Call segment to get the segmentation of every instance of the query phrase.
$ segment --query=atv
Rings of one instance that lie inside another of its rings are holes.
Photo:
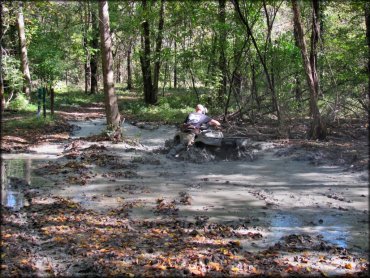
[[[224,137],[222,131],[213,129],[208,125],[203,125],[199,128],[189,125],[184,124],[180,129],[174,136],[174,141],[175,145],[180,144],[184,144],[185,146],[189,146],[194,144],[196,146],[201,146],[203,145],[219,147],[222,145],[222,141]]]
[[[240,157],[247,157],[251,160],[253,160],[253,154],[250,148],[250,140],[244,137],[224,137],[223,132],[207,125],[203,125],[199,128],[189,125],[183,124],[180,129],[175,135],[173,141],[173,146],[168,154],[169,157],[177,157],[182,154],[185,150],[189,150],[191,146],[202,149],[206,148],[211,153],[221,159],[234,159]]]

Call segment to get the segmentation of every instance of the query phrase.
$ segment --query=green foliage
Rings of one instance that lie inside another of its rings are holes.
[[[119,106],[122,114],[131,116],[141,121],[157,121],[171,123],[178,123],[183,121],[189,112],[193,111],[196,104],[196,99],[193,92],[186,90],[179,89],[177,90],[172,90],[166,92],[165,96],[160,96],[157,105],[146,105],[142,99],[131,99],[128,101],[120,101]],[[133,94],[126,91],[123,95],[127,96]]]
[[[13,110],[26,111],[33,111],[35,110],[35,106],[34,105],[30,105],[29,101],[26,96],[22,93],[19,93],[14,100],[11,101],[8,107],[9,108]]]
[[[22,130],[32,130],[42,128],[46,126],[47,125],[52,125],[55,123],[55,119],[49,116],[45,117],[47,118],[42,117],[32,116],[25,116],[27,117],[23,117],[16,119],[5,121],[3,127],[5,133],[9,130],[13,130],[18,128]]]
[[[63,106],[74,105],[88,105],[92,103],[100,103],[104,102],[104,95],[102,94],[94,94],[96,95],[87,94],[84,92],[74,87],[70,88],[71,87],[64,87],[62,88],[58,88],[55,92],[55,108],[57,109]]]
[[[165,84],[165,96],[158,95],[159,100],[157,106],[145,106],[141,99],[120,103],[122,114],[131,114],[140,119],[178,122],[199,102],[212,109],[212,113],[223,113],[224,107],[217,95],[222,75],[220,68],[220,53],[226,53],[228,84],[236,67],[241,80],[241,93],[235,94],[232,90],[229,111],[241,108],[245,112],[253,110],[262,114],[271,109],[272,98],[266,80],[261,62],[246,30],[230,1],[226,1],[226,14],[225,23],[219,22],[219,1],[165,1],[163,40],[161,55],[157,55],[152,51],[152,61],[161,59],[160,80],[160,95]],[[90,43],[97,35],[91,26],[87,11],[98,13],[96,2],[59,1],[24,2],[24,13],[29,62],[33,81],[39,85],[55,85],[60,82],[76,85],[75,88],[56,88],[56,105],[83,105],[93,102],[103,102],[103,95],[90,96],[81,92],[85,79],[84,65],[92,53],[97,53],[101,64],[99,49],[93,49]],[[322,1],[321,6],[321,37],[318,55],[318,72],[320,79],[320,88],[324,95],[320,104],[321,111],[329,111],[332,103],[338,99],[343,106],[348,105],[357,113],[360,100],[367,101],[366,90],[367,78],[366,71],[367,51],[364,18],[364,3]],[[270,17],[279,5],[271,35],[273,45],[268,45],[265,13],[261,1],[239,1],[242,14],[247,18],[262,56],[266,59],[267,68],[273,76],[279,104],[285,114],[307,114],[309,107],[307,85],[300,52],[296,45],[291,20],[292,10],[290,2],[266,1]],[[141,1],[110,1],[109,6],[111,32],[113,36],[114,70],[116,75],[119,60],[124,84],[126,76],[125,70],[127,50],[132,46],[132,84],[137,90],[132,94],[136,98],[142,99],[142,74],[140,62],[142,23],[144,17],[150,23],[151,49],[155,49],[158,25],[160,1],[147,1],[148,9],[144,16]],[[17,7],[15,3],[4,1],[4,48],[7,55],[3,57],[2,66],[6,83],[5,96],[22,91],[23,82],[20,68],[16,21]],[[300,2],[301,11],[308,51],[310,47],[311,14],[312,8],[310,2]],[[10,104],[16,109],[25,109],[29,107],[20,96]],[[252,64],[255,69],[255,86],[260,108],[252,94]],[[302,101],[294,98],[297,85],[302,92]],[[174,83],[175,68],[177,76],[177,86],[184,89],[169,90]],[[120,97],[124,97],[129,93],[117,91]],[[224,30],[227,39],[219,40]],[[198,95],[193,91],[193,78]],[[100,83],[101,79],[101,68],[99,64]]]
[[[2,63],[2,70],[4,73],[3,79],[6,82],[5,93],[10,92],[8,93],[13,92],[17,93],[22,91],[23,83],[23,76],[21,71],[20,70],[20,61],[15,58],[16,57],[10,56],[3,56]]]

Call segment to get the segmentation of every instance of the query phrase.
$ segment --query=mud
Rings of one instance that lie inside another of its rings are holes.
[[[309,151],[288,147],[281,142],[248,142],[242,150],[219,150],[203,148],[193,148],[169,159],[166,155],[171,147],[166,141],[176,133],[175,126],[163,126],[149,127],[125,123],[123,126],[125,141],[116,145],[106,141],[93,142],[84,138],[101,133],[105,126],[104,118],[72,123],[76,126],[69,140],[61,143],[48,143],[34,148],[30,154],[2,154],[3,161],[2,204],[15,210],[22,211],[22,207],[57,197],[64,198],[96,212],[105,213],[113,209],[124,208],[123,215],[132,221],[157,222],[175,218],[194,230],[215,225],[225,225],[246,234],[261,236],[253,240],[240,240],[241,249],[256,252],[274,247],[288,250],[290,246],[299,249],[299,244],[309,244],[315,252],[323,252],[325,246],[344,249],[363,257],[369,252],[368,237],[368,204],[369,196],[367,171],[348,171],[349,165],[337,166],[325,158],[320,151]],[[333,274],[343,274],[342,269],[339,273],[333,270]]]

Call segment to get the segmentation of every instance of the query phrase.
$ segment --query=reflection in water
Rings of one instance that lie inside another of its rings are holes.
[[[271,229],[276,237],[282,237],[291,234],[293,230],[295,234],[299,230],[303,233],[307,233],[322,236],[324,240],[339,247],[347,248],[347,242],[350,235],[349,231],[350,227],[335,225],[334,222],[339,221],[332,216],[328,215],[320,215],[320,220],[327,225],[310,226],[305,223],[302,216],[292,214],[284,213],[285,214],[280,213],[271,218]]]
[[[18,210],[23,207],[28,205],[28,203],[25,199],[24,195],[22,191],[31,184],[31,159],[15,159],[7,160],[1,159],[1,202],[3,206],[8,207],[14,210]]]

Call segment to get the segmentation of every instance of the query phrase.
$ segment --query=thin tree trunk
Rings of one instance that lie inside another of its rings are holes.
[[[238,94],[240,94],[241,91],[242,77],[239,67],[235,66],[238,65],[240,59],[239,58],[240,54],[238,50],[238,46],[240,42],[240,38],[239,35],[235,35],[234,39],[235,39],[233,51],[233,58],[235,69],[234,73],[233,74],[233,82],[232,87],[233,85]],[[235,10],[234,15],[234,19],[237,20],[239,16],[238,15]]]
[[[121,57],[120,53],[117,53],[116,57],[115,61],[116,59],[116,83],[120,83],[121,81]]]
[[[146,104],[155,104],[157,100],[153,98],[153,88],[151,68],[151,64],[150,33],[150,28],[148,20],[144,19],[142,23],[142,27],[143,35],[141,42],[142,42],[142,46],[143,52],[140,58],[142,69],[143,77],[144,95],[144,99]],[[147,4],[146,0],[142,1],[143,10],[147,12]]]
[[[273,88],[274,93],[275,91],[276,91],[275,86],[274,62],[275,59],[274,59],[272,51],[272,40],[271,36],[273,24],[276,14],[277,11],[274,13],[272,18],[270,18],[270,15],[267,9],[266,0],[264,0],[263,3],[266,18],[267,30],[266,42],[264,59],[265,57],[265,62],[267,65],[268,61],[267,56],[270,57],[270,67],[271,85]],[[274,107],[278,107],[277,97],[275,92],[272,98]]]
[[[253,64],[251,64],[252,81],[251,88],[251,93],[253,97],[256,102],[257,106],[257,107],[258,112],[261,108],[260,100],[259,100],[257,84],[256,79],[256,72],[255,65]]]
[[[97,77],[98,65],[98,54],[97,52],[99,48],[99,34],[97,16],[95,11],[92,7],[91,12],[91,20],[92,34],[91,47],[93,51],[90,56],[90,68],[91,76],[90,74],[91,79],[90,84],[90,93],[95,95],[98,91],[98,81]]]
[[[238,0],[232,0],[233,3],[237,12],[238,13],[241,20],[246,27],[248,34],[251,38],[253,44],[255,48],[260,61],[263,67],[264,71],[267,81],[273,100],[274,106],[274,110],[276,111],[279,124],[281,125],[283,121],[278,103],[277,102],[276,92],[272,82],[271,77],[266,64],[254,37],[248,22],[241,12],[239,5]]]
[[[84,23],[83,44],[83,46],[85,51],[85,55],[86,59],[84,64],[85,76],[85,93],[87,94],[91,85],[91,77],[90,58],[90,54],[88,48],[88,38],[87,38],[89,27],[89,21],[90,23],[89,17],[90,11],[89,6],[89,2],[85,2],[83,3],[84,15],[83,21]]]
[[[158,90],[159,82],[159,78],[161,62],[160,56],[162,47],[163,34],[164,20],[164,0],[161,0],[160,7],[159,21],[158,28],[158,33],[156,41],[156,47],[155,51],[156,59],[154,65],[153,87],[153,100],[155,100],[155,104],[157,102]]]
[[[50,87],[50,110],[51,116],[54,116],[54,105],[55,93],[54,88]]]
[[[114,83],[113,61],[112,52],[112,43],[110,33],[110,25],[109,18],[108,1],[99,1],[99,25],[100,33],[101,49],[102,57],[103,79],[104,83],[105,105],[107,124],[115,133],[115,139],[120,140],[121,138],[121,131],[120,127],[121,121],[121,116],[118,107],[117,98],[115,94]]]
[[[317,47],[319,39],[320,34],[319,17],[319,4],[318,0],[312,0],[312,25],[311,42],[310,57],[310,61],[312,72],[312,76],[314,83],[316,96],[315,96],[317,99],[319,92],[319,81],[317,71]]]
[[[368,50],[367,64],[368,84],[367,93],[368,97],[367,101],[366,106],[368,110],[368,118],[370,123],[370,102],[369,104],[370,96],[370,4],[366,2],[365,7],[365,17],[366,31],[366,35]]]
[[[127,52],[127,89],[130,90],[132,89],[132,77],[131,62],[131,58],[132,44],[132,40],[130,40]]]
[[[31,88],[31,78],[29,68],[27,50],[25,31],[23,12],[22,10],[23,4],[22,2],[19,2],[19,9],[17,23],[18,21],[19,42],[20,43],[21,63],[21,68],[23,75],[24,82],[23,91],[25,95],[29,98],[30,98]]]
[[[311,67],[312,63],[310,61],[304,37],[304,32],[303,27],[301,21],[301,17],[299,8],[297,0],[292,0],[293,13],[294,17],[294,23],[296,30],[297,37],[299,46],[300,46],[307,82],[309,88],[310,94],[310,99],[311,117],[313,118],[311,124],[311,128],[308,136],[312,139],[319,139],[321,140],[326,138],[326,128],[321,117],[320,112],[318,106],[318,100],[317,98],[318,94],[317,90],[318,86],[318,82],[317,78],[316,69]],[[317,18],[314,17],[315,21]],[[315,51],[314,49],[310,51]]]
[[[3,50],[2,52],[3,44],[3,3],[4,2],[0,1],[0,65],[2,65],[2,56]],[[5,107],[4,88],[3,75],[3,71],[1,67],[0,72],[0,97],[1,113],[4,111]]]
[[[174,83],[174,87],[176,90],[178,81],[177,78],[177,43],[175,39],[174,44],[174,53],[175,51],[174,60],[174,74],[173,79]]]
[[[225,12],[226,4],[226,0],[219,0],[219,24],[221,25],[221,29],[219,33],[220,42],[219,45],[219,69],[221,73],[221,79],[219,83],[218,97],[220,104],[224,103],[224,99],[226,95],[227,77],[226,70],[227,72],[227,66],[225,53],[226,51],[226,40],[227,36],[226,34],[226,30],[224,29],[226,20],[226,10]]]

